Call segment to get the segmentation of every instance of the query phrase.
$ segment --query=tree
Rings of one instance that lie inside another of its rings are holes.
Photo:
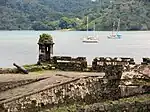
[[[63,17],[60,19],[59,26],[61,29],[66,29],[76,27],[77,24],[76,23],[74,19],[70,19],[66,17]]]
[[[43,22],[37,22],[33,24],[32,27],[34,30],[49,30],[50,29],[47,25],[42,23]]]

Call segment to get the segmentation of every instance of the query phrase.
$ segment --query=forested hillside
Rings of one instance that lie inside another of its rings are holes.
[[[121,30],[149,30],[150,28],[150,0],[114,0],[113,2],[107,1],[109,2],[103,2],[101,6],[103,8],[101,9],[100,10],[99,6],[94,7],[90,12],[87,13],[92,14],[91,17],[95,19],[92,19],[91,22],[93,22],[95,21],[97,25],[97,30],[111,30],[113,22],[114,20],[117,23],[119,17],[121,21]],[[104,0],[100,0],[98,1],[102,1]]]
[[[110,30],[112,29],[112,25],[115,20],[117,24],[118,18],[120,18],[121,22],[121,30],[149,30],[150,28],[150,1],[148,0],[111,0],[113,1],[107,0],[97,0],[93,1],[89,0],[0,0],[0,30],[56,30],[63,29],[82,30],[86,30],[86,17],[88,14],[89,20],[89,29],[93,29],[93,24],[96,23],[96,30]]]

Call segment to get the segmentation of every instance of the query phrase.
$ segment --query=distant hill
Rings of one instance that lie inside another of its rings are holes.
[[[88,0],[0,0],[0,30],[52,30],[65,29],[82,30],[86,30],[86,17],[88,14],[89,20],[89,29],[92,29],[93,23],[96,23],[96,30],[111,30],[113,21],[117,21],[119,17],[121,20],[121,30],[149,30],[150,28],[150,0],[112,0],[112,2],[109,1],[111,0],[94,0],[96,1]]]
[[[94,22],[97,24],[96,27],[97,30],[111,30],[113,22],[115,21],[117,22],[119,17],[121,20],[121,30],[150,30],[150,0],[112,0],[111,4],[109,0],[105,0],[103,3],[104,0],[98,0],[97,3],[98,4],[101,2],[102,4],[100,9],[98,5],[97,6],[93,7],[90,12],[87,13],[91,14],[92,19],[90,23]]]
[[[92,2],[89,0],[0,0],[0,28],[1,30],[8,29],[12,30],[15,29],[39,29],[43,30],[50,29],[55,29],[47,25],[48,22],[60,20],[61,17],[76,17],[77,15],[76,13],[84,9],[89,8]],[[78,15],[81,17],[83,16]]]

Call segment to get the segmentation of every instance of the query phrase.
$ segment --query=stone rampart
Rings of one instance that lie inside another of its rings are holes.
[[[55,106],[65,105],[79,103],[77,104],[83,103],[87,104],[91,104],[104,101],[109,99],[110,100],[114,100],[118,99],[122,97],[126,97],[132,95],[139,94],[143,94],[146,90],[140,86],[136,88],[132,88],[132,89],[127,86],[121,87],[120,85],[123,67],[121,65],[117,65],[115,66],[108,66],[105,70],[105,74],[104,78],[97,76],[85,76],[77,78],[70,79],[66,81],[54,84],[42,89],[35,91],[31,91],[31,92],[27,94],[23,94],[19,96],[11,98],[6,100],[0,101],[0,112],[6,111],[7,112],[34,112],[39,111],[44,108],[52,108]],[[140,88],[140,92],[138,91]]]
[[[121,69],[121,67],[119,66],[112,67],[110,65],[106,71],[106,79],[102,79],[101,77],[95,76],[88,76],[80,78],[70,79],[69,81],[63,82],[59,84],[54,84],[42,90],[38,90],[38,91],[23,95],[10,99],[0,102],[2,107],[7,111],[17,112],[24,111],[29,111],[36,108],[36,109],[40,109],[43,107],[48,106],[52,106],[64,104],[70,104],[77,103],[75,102],[81,103],[85,102],[87,104],[96,103],[96,102],[108,99],[116,99],[118,98],[120,94],[120,90],[118,88],[119,85],[118,80],[119,82],[122,74]],[[113,82],[113,84],[109,85],[109,84]],[[111,80],[116,80],[114,81]]]
[[[82,71],[87,72],[85,71],[92,72],[104,72],[106,67],[109,65],[120,65],[124,66],[124,71],[130,71],[131,69],[130,65],[135,65],[134,59],[132,58],[114,57],[116,58],[106,57],[102,57],[94,58],[92,61],[92,65],[90,68],[87,63],[86,57],[76,57],[76,58],[68,56],[55,56],[51,57],[50,63],[49,61],[44,63],[39,63],[31,65],[26,66],[26,65],[24,66],[28,72],[32,72],[44,70],[48,70],[57,69],[67,71]],[[15,68],[9,68],[3,69],[5,68],[0,68],[0,74],[16,73],[20,73],[22,72]],[[149,63],[148,61],[144,61],[149,59],[145,58],[147,59],[144,58],[144,60],[141,64],[146,63],[147,66]],[[138,67],[143,65],[137,65]],[[133,69],[137,66],[133,67],[131,68]]]

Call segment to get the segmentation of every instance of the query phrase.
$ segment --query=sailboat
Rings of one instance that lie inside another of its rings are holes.
[[[113,23],[112,34],[108,36],[107,35],[108,39],[121,39],[122,35],[119,33],[120,27],[120,17],[119,19],[116,33],[114,33],[115,31],[114,32],[115,22]]]
[[[98,38],[96,38],[95,31],[95,22],[94,25],[94,35],[93,36],[89,36],[89,35],[88,31],[89,33],[88,28],[88,16],[87,19],[87,37],[83,38],[82,42],[87,43],[98,43]]]

